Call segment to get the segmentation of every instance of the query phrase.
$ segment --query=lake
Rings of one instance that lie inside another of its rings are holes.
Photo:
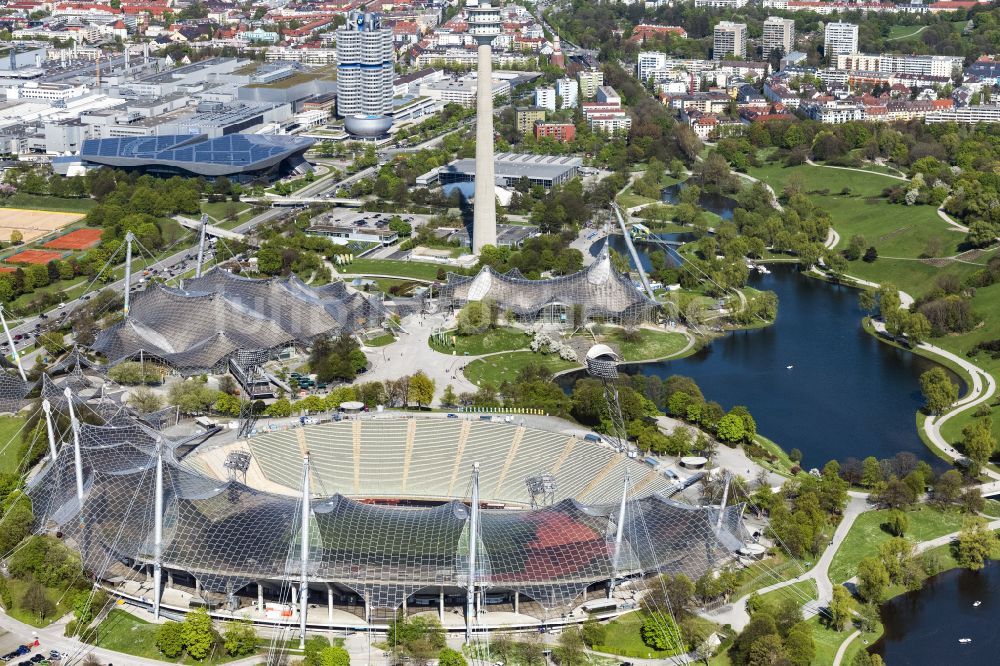
[[[872,651],[881,655],[886,663],[893,666],[936,664],[984,664],[997,663],[1000,652],[1000,634],[996,629],[996,619],[1000,606],[1000,562],[990,560],[983,570],[976,572],[965,569],[954,569],[928,579],[922,589],[896,597],[882,606],[881,615],[885,630],[883,637],[873,646]],[[962,644],[957,641],[961,638],[972,638],[972,643]],[[983,602],[978,608],[972,605],[977,601]]]
[[[802,276],[792,265],[771,266],[771,275],[752,274],[749,286],[777,293],[779,303],[778,316],[772,327],[727,333],[693,355],[679,360],[622,366],[623,372],[653,374],[664,377],[674,374],[690,376],[699,384],[707,399],[717,401],[727,409],[735,405],[746,405],[757,421],[759,432],[788,450],[798,448],[803,454],[803,467],[819,467],[831,459],[875,457],[887,458],[905,450],[937,466],[940,462],[921,441],[916,431],[915,414],[923,402],[919,387],[919,375],[937,364],[883,343],[864,332],[860,324],[864,314],[857,305],[857,290]],[[580,372],[560,378],[562,386],[570,388]]]

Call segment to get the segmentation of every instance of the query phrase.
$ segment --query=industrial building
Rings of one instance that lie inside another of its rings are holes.
[[[569,181],[576,177],[583,162],[581,158],[507,153],[497,153],[494,162],[495,178],[496,184],[506,187],[512,187],[524,178],[532,185],[540,185],[546,189]],[[442,185],[465,182],[476,182],[476,159],[458,159],[445,166],[436,169],[418,178],[418,185],[422,183],[429,184],[436,182]]]

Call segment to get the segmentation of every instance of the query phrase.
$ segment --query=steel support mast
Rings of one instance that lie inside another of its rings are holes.
[[[47,434],[52,462],[54,465],[58,452],[56,446],[51,416],[51,405],[47,398],[42,400],[42,408],[45,415]]]
[[[162,551],[164,502],[163,481],[162,437],[157,437],[156,452],[154,518],[154,598],[153,607],[154,619],[159,620],[162,597]]]
[[[300,634],[299,649],[304,651],[305,647],[308,600],[308,572],[309,550],[310,500],[310,467],[309,454],[307,451],[303,460],[302,506],[301,523],[301,548],[300,552],[301,566],[301,578],[299,596]]]
[[[197,260],[195,277],[201,277],[204,254],[207,222],[207,214],[203,214],[200,220],[199,245]]]
[[[619,573],[619,569],[621,560],[621,551],[623,540],[623,531],[626,514],[627,502],[627,498],[630,480],[628,470],[626,470],[624,476],[622,494],[619,509],[616,530],[614,551],[613,556],[612,577],[608,589],[608,599],[612,598]]]
[[[75,415],[72,392],[70,388],[66,386],[64,393],[67,401],[73,435],[74,455],[74,462],[77,491],[77,495],[81,512],[83,503],[83,479],[82,460],[79,437],[79,425]]]
[[[466,644],[472,643],[472,625],[476,618],[475,600],[476,564],[478,540],[479,518],[479,462],[473,462],[471,508],[469,536],[467,602],[466,611]]]
[[[126,234],[125,240],[126,244],[125,276],[124,281],[124,306],[123,310],[124,316],[128,316],[130,304],[132,265],[132,243],[135,238],[134,234],[131,231]]]
[[[27,381],[25,372],[21,363],[20,356],[9,328],[7,324],[6,319],[3,313],[3,307],[0,305],[0,321],[6,335],[7,340],[12,352],[12,355],[23,381]]]

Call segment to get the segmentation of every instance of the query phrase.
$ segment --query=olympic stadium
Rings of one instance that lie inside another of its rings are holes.
[[[205,604],[219,617],[243,616],[262,623],[298,622],[311,628],[381,629],[397,611],[437,613],[448,630],[463,630],[486,615],[503,626],[526,626],[571,620],[584,601],[607,597],[609,586],[662,572],[683,573],[694,579],[726,562],[747,538],[741,519],[742,506],[700,506],[683,498],[671,481],[652,468],[607,446],[568,434],[475,418],[408,418],[386,414],[274,431],[243,440],[214,441],[205,433],[172,439],[99,392],[64,392],[75,373],[57,381],[43,376],[41,393],[52,405],[54,459],[32,476],[28,488],[38,532],[56,535],[80,552],[84,568],[116,593],[159,611],[177,613]],[[476,598],[474,616],[465,610],[467,598]],[[274,617],[274,603],[288,611]]]

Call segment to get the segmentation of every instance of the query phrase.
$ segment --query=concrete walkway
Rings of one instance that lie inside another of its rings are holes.
[[[947,197],[937,209],[938,216],[952,227],[956,231],[966,233],[970,230],[968,227],[959,223],[949,216],[944,209],[944,205],[947,201]]]
[[[925,342],[917,345],[918,349],[946,359],[962,368],[968,375],[971,381],[968,392],[951,406],[947,412],[926,418],[923,425],[923,431],[933,444],[953,460],[958,461],[966,457],[948,443],[941,434],[942,425],[955,416],[990,400],[997,390],[996,380],[991,374],[962,357],[942,348]],[[992,483],[983,485],[980,490],[987,495],[1000,491],[1000,474],[984,467],[981,471],[994,480]],[[884,322],[873,320],[873,326],[878,333],[885,335],[886,331]]]
[[[850,644],[861,635],[860,631],[856,630],[843,641],[839,647],[833,661],[833,666],[839,666]]]
[[[828,236],[824,243],[824,247],[830,250],[834,249],[839,243],[841,239],[840,234],[831,226],[828,232]]]

